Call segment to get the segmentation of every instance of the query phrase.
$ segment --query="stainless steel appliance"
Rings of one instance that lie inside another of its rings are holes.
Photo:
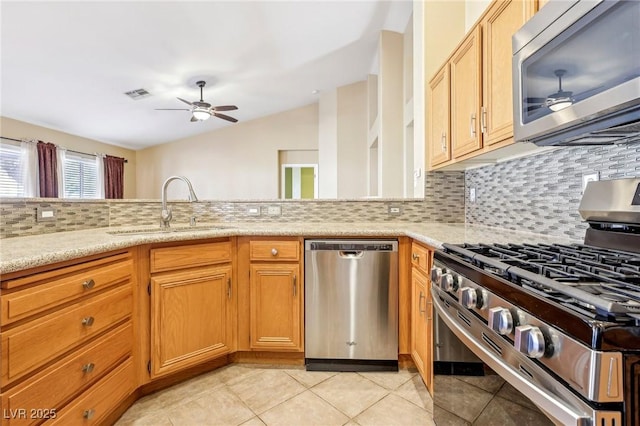
[[[305,361],[307,370],[348,371],[398,370],[398,244],[396,240],[305,240]]]
[[[640,139],[640,28],[640,1],[590,0],[551,0],[513,36],[513,59],[514,137],[517,142],[533,142],[539,145],[580,145],[621,143]]]
[[[496,373],[525,396],[524,400],[534,409],[538,409],[554,422],[565,425],[631,426],[640,424],[640,178],[593,182],[588,185],[579,210],[590,226],[583,244],[480,244],[444,245],[444,249],[436,251],[431,277],[434,309],[452,331],[484,362],[486,372]],[[446,424],[463,411],[456,391],[451,391],[451,378],[440,386],[436,375],[434,386],[434,417],[437,424]],[[541,424],[534,411],[510,417],[508,412],[497,420],[501,424]],[[497,413],[500,409],[481,407],[483,413]],[[473,424],[483,414],[475,413],[476,417],[463,419]],[[456,383],[468,383],[466,377]]]

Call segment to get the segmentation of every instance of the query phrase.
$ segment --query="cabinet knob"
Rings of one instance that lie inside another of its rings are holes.
[[[92,326],[94,322],[94,318],[95,317],[89,316],[82,319],[82,325],[85,326]]]
[[[93,409],[88,409],[83,411],[83,418],[88,419],[88,420],[93,418],[95,414],[95,410]]]
[[[85,364],[82,368],[82,372],[86,374],[89,373],[93,372],[95,365],[94,363],[87,363],[89,364]]]
[[[277,256],[278,252],[279,251],[275,248],[272,248],[271,253],[273,256]]]
[[[93,289],[95,285],[95,281],[92,279],[88,279],[82,283],[83,288],[87,290]]]

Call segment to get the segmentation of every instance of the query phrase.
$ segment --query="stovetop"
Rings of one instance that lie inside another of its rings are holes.
[[[564,245],[560,244],[466,244],[456,245],[444,244],[444,251],[460,261],[482,269],[488,273],[505,279],[540,297],[560,304],[575,312],[590,318],[621,323],[640,322],[640,253],[609,249],[579,244]]]

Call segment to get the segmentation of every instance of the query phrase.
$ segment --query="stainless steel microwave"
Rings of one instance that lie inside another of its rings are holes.
[[[600,145],[636,141],[640,140],[640,1],[590,0],[551,0],[513,36],[513,59],[514,137],[517,142],[531,142],[541,145]]]

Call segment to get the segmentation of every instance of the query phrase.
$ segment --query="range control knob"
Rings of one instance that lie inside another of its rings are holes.
[[[459,279],[451,273],[446,273],[441,276],[439,284],[440,284],[440,288],[448,292],[456,292],[458,288]]]
[[[488,323],[489,327],[499,334],[503,335],[507,335],[511,333],[513,329],[513,319],[511,313],[508,309],[500,307],[495,307],[488,310]]]
[[[514,345],[517,350],[532,358],[541,358],[545,353],[546,345],[544,336],[541,330],[537,327],[529,325],[524,325],[515,327],[515,338]]]
[[[442,268],[438,267],[433,267],[431,270],[431,281],[434,283],[439,284],[439,282],[443,272]]]
[[[482,295],[478,290],[471,287],[461,287],[459,294],[459,302],[464,306],[469,309],[478,308],[482,308],[483,302]]]

